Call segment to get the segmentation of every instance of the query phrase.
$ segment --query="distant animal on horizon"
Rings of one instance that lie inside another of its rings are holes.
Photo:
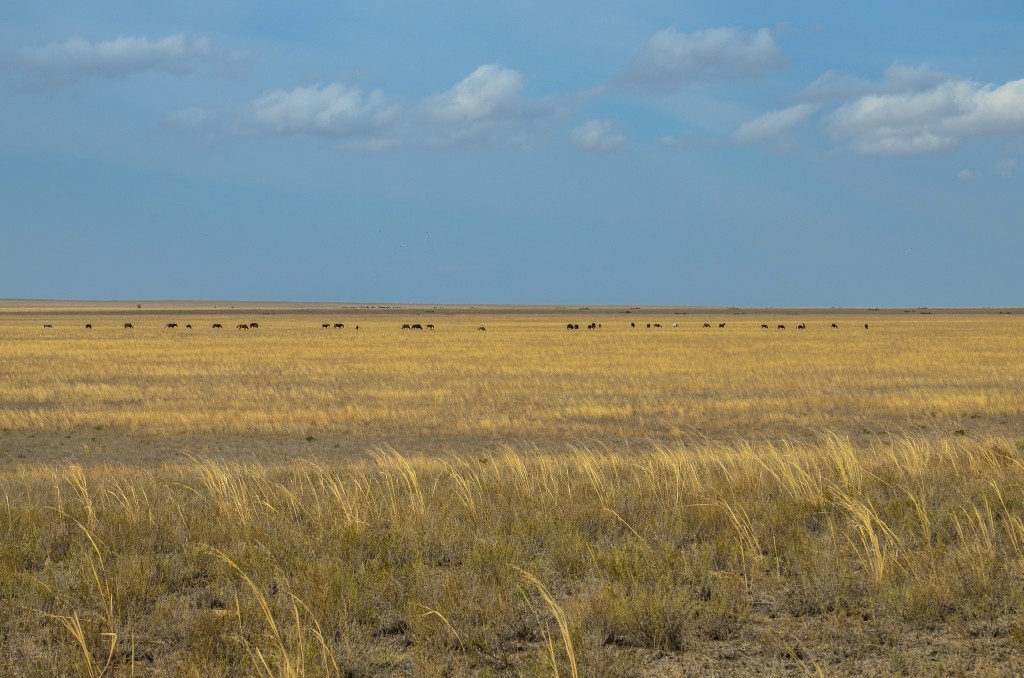
[[[869,325],[866,323],[865,322],[864,328],[865,330],[869,329]]]
[[[164,326],[167,328],[176,328],[179,326],[175,323],[168,323]]]
[[[253,323],[249,323],[249,327],[252,328],[259,328],[259,324],[255,322],[251,322]]]
[[[631,322],[630,325],[631,328],[635,328],[635,322]]]
[[[411,329],[411,325],[407,324],[403,324],[401,328],[402,330],[406,330]]]
[[[567,331],[568,330],[571,330],[575,329],[574,326],[574,324],[570,323],[566,326]]]
[[[596,323],[592,323],[587,326],[588,331],[589,330],[593,330],[597,329],[597,325]]]
[[[422,330],[424,329],[422,325],[417,323],[418,324],[412,324],[411,327],[412,330]]]
[[[704,323],[703,326],[705,328],[711,328],[711,324],[709,323]]]
[[[672,328],[679,328],[679,324],[677,323],[673,323],[672,326]]]
[[[248,330],[250,326],[247,324],[237,324],[236,329],[244,330]]]
[[[87,329],[92,329],[92,325],[90,324],[86,324],[85,327]]]
[[[212,326],[213,329],[222,329],[223,327],[221,323],[214,323]]]
[[[721,323],[717,326],[720,328],[725,328],[726,324],[727,323]]]
[[[192,329],[192,325],[190,324],[186,324],[186,329]]]
[[[331,327],[329,323],[323,323],[322,326],[323,329],[328,329]]]
[[[332,326],[335,328],[344,328],[344,324],[342,323],[336,323]],[[327,327],[327,325],[324,326]]]
[[[53,328],[53,325],[44,323],[43,326],[43,328]]]
[[[769,329],[769,325],[765,324],[762,324],[761,327],[761,329]]]
[[[127,329],[133,329],[133,327],[132,323],[124,323],[124,328]]]
[[[658,323],[656,323],[652,326],[655,328],[662,328],[662,325]]]
[[[486,327],[482,325],[481,325],[477,327],[478,331],[486,331]]]
[[[838,329],[838,325],[836,323],[832,323],[831,326],[832,329]]]
[[[432,331],[436,328],[435,327],[433,324],[429,324],[425,326],[427,330]]]
[[[801,323],[797,325],[797,329],[800,330],[804,330],[806,329],[806,325],[803,323]]]
[[[787,327],[783,324],[779,324],[777,327],[777,329],[781,330],[785,330],[786,328]]]

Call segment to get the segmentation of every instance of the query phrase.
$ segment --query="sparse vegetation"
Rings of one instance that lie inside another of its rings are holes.
[[[760,318],[719,331],[570,333],[535,318],[512,323],[475,316],[431,334],[388,332],[363,315],[359,339],[336,333],[320,342],[316,318],[206,339],[138,328],[130,340],[106,336],[95,318],[92,351],[59,325],[42,339],[5,326],[0,407],[5,461],[0,470],[0,675],[257,675],[276,676],[465,675],[653,676],[720,674],[1019,674],[1024,668],[1024,441],[1021,431],[1023,354],[1001,319],[952,317],[946,332],[936,332],[937,315],[927,319],[872,320],[872,332],[838,340],[834,331],[761,335]],[[74,461],[44,448],[79,427],[106,444],[118,437],[116,453],[76,452]],[[195,453],[205,437],[233,433],[247,424],[254,446],[237,456]],[[339,403],[352,388],[366,396],[360,420],[347,420]],[[131,456],[154,439],[178,441],[179,454]],[[265,409],[249,414],[235,388],[260,396]],[[205,386],[182,396],[174,390],[203,376]],[[285,440],[295,440],[296,458],[278,457]],[[334,449],[344,436],[355,437],[358,451]],[[227,416],[238,403],[240,423]]]

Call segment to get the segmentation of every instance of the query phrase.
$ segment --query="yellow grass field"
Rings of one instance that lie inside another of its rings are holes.
[[[24,303],[0,309],[0,675],[539,675],[634,676],[716,675],[1018,675],[1024,665],[1024,315],[996,312],[598,308],[304,307],[215,308],[208,304],[58,306]]]

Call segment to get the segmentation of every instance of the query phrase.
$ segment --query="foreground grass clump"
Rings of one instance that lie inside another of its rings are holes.
[[[387,449],[351,463],[229,464],[200,459],[150,468],[111,466],[26,466],[0,474],[0,675],[449,675],[453,674],[680,675],[711,671],[772,674],[787,672],[918,674],[952,671],[1011,675],[1024,669],[1024,445],[1011,439],[901,438],[860,449],[841,436],[825,435],[814,445],[664,446],[625,452],[576,448],[554,455],[512,446],[497,454],[412,458]]]

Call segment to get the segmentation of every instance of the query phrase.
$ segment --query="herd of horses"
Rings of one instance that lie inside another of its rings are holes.
[[[418,323],[408,324],[401,324],[401,330],[424,330],[433,331],[436,327],[432,324],[423,325]],[[261,326],[257,322],[238,323],[235,329],[242,330],[257,329]],[[322,323],[321,328],[326,329],[345,329],[344,323]],[[646,329],[658,329],[663,328],[662,323],[646,323]],[[593,322],[585,326],[589,330],[602,329],[602,324]],[[580,325],[576,323],[567,323],[566,329],[571,331],[580,330]],[[170,322],[165,324],[165,329],[175,329],[179,327],[178,323]],[[796,325],[796,330],[807,330],[807,323],[800,323]],[[223,325],[219,323],[213,323],[211,329],[223,329]],[[134,329],[133,323],[124,323],[124,329]],[[43,329],[52,329],[53,325],[49,323],[43,323]],[[787,329],[785,324],[777,324],[777,330],[783,330]],[[638,327],[637,322],[631,322],[629,326],[632,330]],[[726,322],[718,323],[718,329],[726,328]],[[761,324],[760,328],[765,330],[770,329],[769,324]],[[478,325],[477,331],[486,331],[485,325]],[[704,322],[702,328],[713,328],[710,323]],[[831,329],[840,329],[837,323],[831,323]],[[672,323],[671,328],[680,328],[680,323]],[[84,329],[92,329],[92,324],[86,324]],[[192,329],[192,324],[186,324],[184,329]],[[864,330],[869,329],[869,323],[864,323]],[[355,325],[354,329],[359,331],[359,325]]]

